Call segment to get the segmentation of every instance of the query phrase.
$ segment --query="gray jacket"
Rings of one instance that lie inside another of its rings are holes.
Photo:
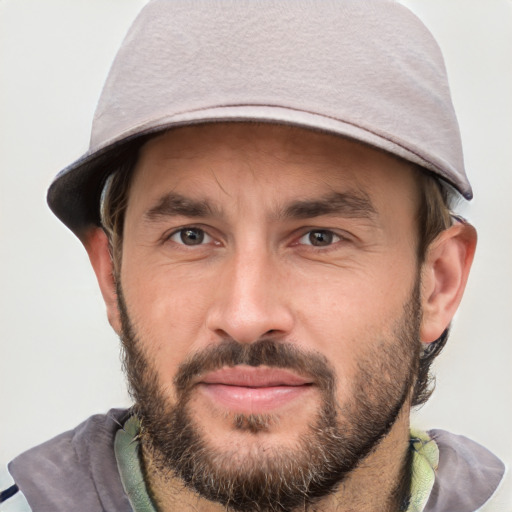
[[[114,435],[130,414],[125,410],[112,410],[106,415],[92,416],[76,428],[22,454],[8,465],[14,484],[2,496],[13,495],[0,504],[0,511],[67,512],[73,511],[94,512],[132,512],[131,507],[120,480],[113,447]],[[440,454],[439,466],[434,486],[424,512],[476,512],[492,498],[504,475],[504,465],[497,457],[480,445],[462,436],[458,436],[441,430],[428,432],[438,445]],[[14,506],[15,500],[20,504],[18,508]],[[17,488],[24,493],[16,492]]]

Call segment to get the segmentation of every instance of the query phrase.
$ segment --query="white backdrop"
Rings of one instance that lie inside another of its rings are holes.
[[[129,404],[120,368],[118,341],[108,326],[101,297],[84,251],[75,237],[52,216],[45,203],[45,191],[55,173],[85,152],[94,108],[110,63],[128,27],[145,0],[0,0],[0,465],[17,453],[79,423],[90,414]],[[415,425],[448,429],[473,437],[512,464],[512,335],[510,331],[512,312],[512,0],[404,0],[428,25],[443,48],[462,132],[468,172],[475,191],[475,200],[460,210],[476,225],[480,237],[474,269],[448,346],[436,365],[439,385],[431,401],[412,419]]]

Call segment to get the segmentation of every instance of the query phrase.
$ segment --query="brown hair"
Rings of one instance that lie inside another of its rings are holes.
[[[414,166],[417,172],[420,198],[417,214],[418,236],[418,245],[417,249],[418,267],[424,262],[429,246],[440,233],[451,226],[454,218],[462,220],[452,214],[453,204],[458,196],[456,192],[447,185],[419,166]],[[102,225],[109,240],[115,274],[119,273],[122,257],[122,245],[124,220],[131,179],[136,162],[136,158],[133,158],[121,165],[107,179],[102,196],[100,211]],[[438,340],[423,347],[420,358],[418,370],[418,376],[414,388],[412,406],[418,406],[424,404],[431,395],[434,389],[435,380],[429,371],[433,361],[445,346],[448,336],[447,328]]]
[[[125,214],[127,206],[128,196],[134,169],[138,158],[133,158],[126,161],[110,174],[105,183],[101,197],[100,204],[100,213],[101,225],[107,236],[115,274],[117,274],[120,269],[122,257],[122,244]]]
[[[442,231],[449,228],[455,219],[462,221],[460,217],[453,215],[453,208],[458,197],[457,192],[448,185],[442,182],[426,171],[418,167],[420,199],[417,215],[417,223],[419,231],[417,253],[419,269],[423,263],[430,245]],[[412,406],[422,406],[431,396],[435,387],[435,378],[430,372],[430,368],[434,360],[443,349],[448,340],[448,327],[437,340],[428,344],[423,344],[418,369],[418,374],[413,393]]]

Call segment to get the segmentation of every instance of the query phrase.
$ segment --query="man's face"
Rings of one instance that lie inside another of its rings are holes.
[[[130,378],[149,437],[159,457],[204,494],[208,492],[193,474],[203,467],[247,490],[249,500],[258,498],[244,479],[256,480],[273,472],[291,482],[324,471],[324,488],[319,482],[308,484],[318,494],[328,491],[358,464],[392,427],[399,411],[408,405],[410,387],[416,371],[419,319],[416,217],[418,193],[414,174],[406,163],[353,142],[304,130],[268,125],[231,124],[182,128],[152,140],[143,148],[130,189],[125,220],[122,263],[118,279]],[[293,467],[305,467],[309,471],[295,476]]]

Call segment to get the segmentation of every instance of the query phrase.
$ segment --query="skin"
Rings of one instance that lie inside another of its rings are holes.
[[[419,271],[421,278],[421,341],[427,343],[437,339],[450,322],[462,296],[477,240],[472,226],[457,224],[442,233],[431,246],[420,270],[416,258],[418,185],[411,164],[360,144],[329,135],[281,126],[240,124],[217,124],[182,128],[154,138],[143,148],[131,185],[125,221],[122,260],[119,277],[130,318],[156,370],[160,387],[171,405],[177,400],[173,380],[179,365],[196,352],[229,337],[241,343],[253,343],[265,335],[326,356],[337,376],[335,395],[341,407],[351,399],[359,362],[379,350],[378,341],[393,339],[393,330],[412,292]],[[319,395],[313,384],[300,391],[297,397],[269,406],[280,418],[263,437],[233,430],[230,416],[241,403],[219,400],[199,386],[191,403],[194,420],[203,427],[209,443],[220,451],[233,447],[249,457],[263,442],[266,448],[292,447],[318,409]],[[387,437],[350,476],[336,494],[318,503],[317,510],[388,510],[387,499],[403,470],[408,437],[410,397]],[[103,231],[92,232],[87,248],[106,302],[110,323],[119,334],[121,330],[111,261]],[[179,506],[184,510],[225,510],[190,493],[178,482],[167,479],[154,470],[150,454],[145,454],[150,484],[163,510]],[[186,212],[169,207],[169,194],[209,206],[204,211]],[[183,244],[183,229],[193,227],[206,235],[199,245]],[[324,205],[333,203],[333,193],[350,198],[331,211]],[[315,231],[321,230],[325,245],[313,246]],[[254,399],[252,412],[260,412],[261,404]]]

